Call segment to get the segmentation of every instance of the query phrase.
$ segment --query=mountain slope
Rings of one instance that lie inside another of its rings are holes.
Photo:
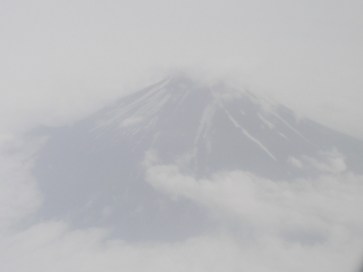
[[[363,144],[357,140],[333,131],[307,119],[299,119],[287,108],[267,101],[248,92],[237,90],[223,83],[211,86],[200,83],[183,76],[170,78],[122,99],[92,116],[69,127],[52,130],[49,142],[41,152],[35,171],[45,198],[42,216],[49,217],[69,218],[74,224],[82,226],[112,226],[116,234],[125,239],[139,240],[144,239],[162,239],[173,240],[190,236],[211,226],[211,220],[198,205],[183,199],[171,199],[156,190],[145,181],[145,158],[151,152],[160,164],[176,164],[183,173],[204,179],[222,171],[242,170],[273,180],[289,180],[320,175],[325,172],[352,170],[358,172],[362,169]]]

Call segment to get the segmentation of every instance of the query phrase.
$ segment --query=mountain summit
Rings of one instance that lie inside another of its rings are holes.
[[[66,217],[76,225],[97,226],[113,226],[115,233],[125,239],[175,239],[191,235],[209,227],[211,219],[203,213],[202,208],[191,202],[181,199],[171,199],[159,192],[146,181],[145,170],[150,154],[159,165],[175,165],[183,173],[199,179],[208,178],[220,172],[235,171],[244,171],[276,181],[320,175],[324,173],[344,171],[348,168],[361,172],[363,144],[354,139],[329,129],[310,120],[299,118],[289,109],[261,98],[247,91],[241,91],[223,83],[212,85],[203,84],[184,76],[169,78],[124,98],[88,118],[68,127],[53,129],[49,141],[42,151],[35,169],[45,200],[42,216],[53,216]]]

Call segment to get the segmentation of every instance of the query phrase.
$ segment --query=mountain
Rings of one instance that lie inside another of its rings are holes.
[[[44,196],[44,204],[39,216],[49,218],[66,218],[76,226],[101,226],[110,227],[115,235],[127,240],[176,240],[194,235],[213,226],[212,219],[196,204],[185,199],[171,199],[151,186],[145,179],[145,159],[151,152],[160,164],[177,165],[182,173],[199,178],[208,178],[219,172],[241,170],[276,181],[312,177],[331,172],[350,170],[362,173],[363,142],[325,127],[311,120],[298,117],[288,108],[257,96],[250,92],[236,89],[224,83],[208,85],[184,76],[171,77],[124,98],[89,117],[70,126],[50,130],[48,142],[40,153],[34,172]]]

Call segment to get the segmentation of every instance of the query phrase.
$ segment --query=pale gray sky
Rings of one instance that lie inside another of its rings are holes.
[[[361,104],[363,81],[361,74],[363,70],[363,36],[362,1],[317,0],[297,1],[278,0],[242,1],[227,0],[171,1],[162,0],[150,1],[39,1],[15,1],[1,0],[1,41],[0,46],[1,99],[2,123],[14,126],[16,121],[29,126],[31,122],[40,123],[53,117],[59,120],[70,120],[84,110],[97,107],[97,103],[118,95],[133,86],[140,86],[162,76],[164,72],[177,67],[202,73],[209,77],[232,78],[253,90],[267,93],[305,115],[358,137],[363,137],[363,128],[358,124],[363,115]]]

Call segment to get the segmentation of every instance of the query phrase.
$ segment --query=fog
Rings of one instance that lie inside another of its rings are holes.
[[[194,1],[116,1],[0,0],[0,19],[0,162],[0,268],[5,271],[199,271],[356,271],[363,256],[362,183],[363,128],[360,124],[362,119],[363,23],[361,1],[289,1],[285,0],[271,1],[198,0]]]

